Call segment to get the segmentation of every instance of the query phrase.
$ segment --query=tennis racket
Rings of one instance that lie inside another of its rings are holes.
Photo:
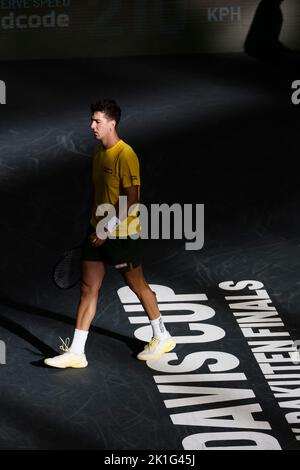
[[[81,275],[81,258],[82,250],[81,246],[78,246],[64,252],[62,256],[56,264],[53,270],[52,278],[56,286],[61,289],[69,289],[73,287],[80,281]]]

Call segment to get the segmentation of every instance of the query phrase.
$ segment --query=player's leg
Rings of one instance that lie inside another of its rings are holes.
[[[137,355],[138,359],[143,360],[151,360],[158,359],[165,353],[170,351],[175,348],[176,344],[174,340],[166,329],[159,310],[155,293],[152,291],[144,277],[142,266],[140,265],[122,273],[126,283],[137,296],[149,318],[152,327],[153,333],[152,339],[142,352]]]
[[[89,330],[91,323],[95,316],[99,294],[106,271],[104,262],[100,261],[82,261],[82,272],[81,291],[81,295],[76,317],[76,329],[87,331]]]
[[[123,277],[126,283],[130,288],[138,297],[142,305],[150,320],[154,320],[158,319],[161,315],[158,307],[155,293],[152,291],[144,277],[144,276],[141,264],[137,267],[133,268],[127,272],[123,272]]]
[[[81,294],[76,316],[76,327],[72,343],[69,349],[68,344],[64,344],[61,348],[64,352],[64,354],[51,358],[45,359],[45,363],[50,366],[61,368],[72,367],[77,368],[86,367],[88,364],[84,353],[84,349],[91,323],[95,315],[97,306],[99,292],[105,275],[105,264],[101,261],[82,261],[82,271]]]

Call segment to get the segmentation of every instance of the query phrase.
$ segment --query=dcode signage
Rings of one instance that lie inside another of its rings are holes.
[[[30,29],[41,28],[52,28],[59,27],[64,28],[69,26],[69,15],[60,13],[56,13],[53,9],[50,13],[43,15],[36,14],[32,15],[18,15],[14,13],[16,12],[11,12],[7,15],[1,18],[1,27],[3,30],[20,29],[25,29],[32,28]]]

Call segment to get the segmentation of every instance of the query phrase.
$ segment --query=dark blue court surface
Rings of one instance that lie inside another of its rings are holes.
[[[243,54],[219,54],[143,58],[2,63],[1,78],[10,84],[8,105],[1,107],[0,165],[1,191],[0,337],[2,344],[0,423],[1,449],[104,449],[191,450],[223,447],[277,449],[300,449],[299,401],[300,391],[300,366],[295,355],[300,334],[300,269],[299,176],[297,168],[299,153],[300,108],[291,103],[291,82],[299,77],[298,56],[289,56],[276,62],[250,58]],[[205,241],[202,250],[186,251],[185,240],[142,240],[143,267],[147,279],[157,293],[160,308],[169,331],[177,340],[177,348],[155,363],[141,363],[135,357],[151,334],[150,326],[135,299],[128,298],[121,275],[111,268],[106,276],[86,350],[89,366],[85,369],[52,369],[43,365],[43,358],[59,351],[59,337],[72,337],[80,287],[65,292],[55,288],[51,276],[53,266],[63,251],[80,243],[86,231],[91,203],[91,158],[95,142],[90,131],[89,104],[99,97],[114,97],[124,110],[119,135],[135,149],[140,159],[142,180],[142,203],[205,204]]]

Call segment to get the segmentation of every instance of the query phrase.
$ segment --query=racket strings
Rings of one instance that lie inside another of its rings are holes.
[[[65,252],[61,259],[57,264],[55,268],[53,277],[55,282],[57,286],[63,289],[71,288],[79,282],[80,277],[81,248],[75,248],[66,252]]]

